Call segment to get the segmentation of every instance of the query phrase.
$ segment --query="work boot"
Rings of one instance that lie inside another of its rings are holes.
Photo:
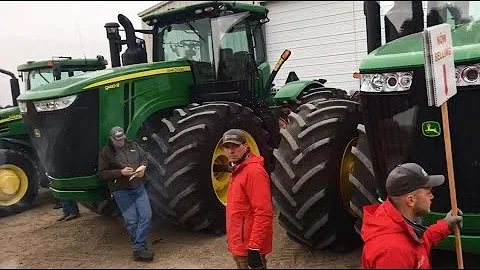
[[[133,259],[136,261],[152,261],[154,256],[154,253],[151,251],[147,249],[141,249],[143,250],[138,250],[133,252]]]
[[[65,215],[61,216],[61,217],[57,219],[57,221],[61,221],[66,219],[68,216],[69,215]]]
[[[53,208],[54,209],[58,209],[62,208],[62,206],[60,202],[56,202]]]
[[[79,216],[80,218],[80,214],[78,213],[74,213],[76,214],[71,214],[66,217],[65,220],[66,221],[67,221],[78,218]]]

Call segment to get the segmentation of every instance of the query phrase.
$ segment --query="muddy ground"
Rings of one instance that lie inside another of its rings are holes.
[[[131,251],[126,231],[121,223],[95,214],[82,207],[80,209],[82,216],[75,220],[59,222],[55,219],[61,215],[61,209],[53,209],[48,190],[42,190],[34,208],[26,212],[0,219],[0,268],[189,268],[235,268],[235,264],[227,250],[225,236],[216,236],[209,234],[194,233],[167,223],[158,225],[152,229],[150,240],[153,241],[152,248],[157,255],[152,263],[136,262],[131,259]],[[346,253],[337,253],[326,251],[311,251],[290,240],[275,219],[273,253],[267,256],[269,268],[331,268],[356,269],[360,268],[361,249]],[[455,253],[442,253],[437,260],[438,268],[456,267]],[[470,258],[465,258],[465,268],[477,267],[466,260]],[[473,261],[480,261],[478,256]]]

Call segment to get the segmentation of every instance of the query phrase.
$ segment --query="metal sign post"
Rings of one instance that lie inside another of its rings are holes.
[[[452,153],[451,148],[448,108],[448,99],[457,94],[451,30],[450,24],[441,24],[424,29],[425,72],[427,85],[427,94],[429,106],[434,106],[441,107],[443,129],[446,158],[448,173],[448,178],[452,212],[453,217],[457,215],[457,205]],[[463,260],[459,226],[455,226],[454,231],[458,268],[463,270]]]

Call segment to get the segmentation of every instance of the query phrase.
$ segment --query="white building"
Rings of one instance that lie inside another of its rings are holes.
[[[353,78],[352,74],[358,70],[358,66],[367,52],[365,17],[363,11],[363,1],[235,1],[246,3],[264,5],[269,11],[268,16],[270,20],[265,26],[267,49],[267,58],[272,67],[286,48],[292,52],[289,59],[283,66],[277,75],[274,83],[277,87],[283,85],[289,72],[294,70],[300,79],[317,79],[322,78],[327,80],[326,86],[341,88],[350,91],[358,90],[358,80]],[[199,3],[199,1],[164,1],[137,14],[141,17],[160,11],[172,8]],[[382,11],[382,28],[383,26],[383,14],[393,5],[392,1],[381,1]],[[148,52],[152,45],[151,37],[145,36]],[[144,28],[149,28],[144,23]]]

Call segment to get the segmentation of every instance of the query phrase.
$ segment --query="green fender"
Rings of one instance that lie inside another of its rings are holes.
[[[286,84],[279,89],[276,93],[274,97],[274,100],[275,104],[281,104],[286,101],[286,102],[293,101],[295,102],[300,94],[304,89],[309,88],[313,86],[323,86],[320,82],[311,80],[300,80],[296,81],[293,81]]]
[[[157,100],[153,100],[150,104],[143,106],[142,109],[137,112],[133,118],[131,123],[127,129],[126,134],[127,138],[135,140],[138,132],[142,124],[152,115],[157,112],[162,110],[169,109],[180,108],[188,104],[188,99],[182,98],[171,99],[160,101],[163,97],[159,97]],[[107,138],[104,139],[107,141]]]

